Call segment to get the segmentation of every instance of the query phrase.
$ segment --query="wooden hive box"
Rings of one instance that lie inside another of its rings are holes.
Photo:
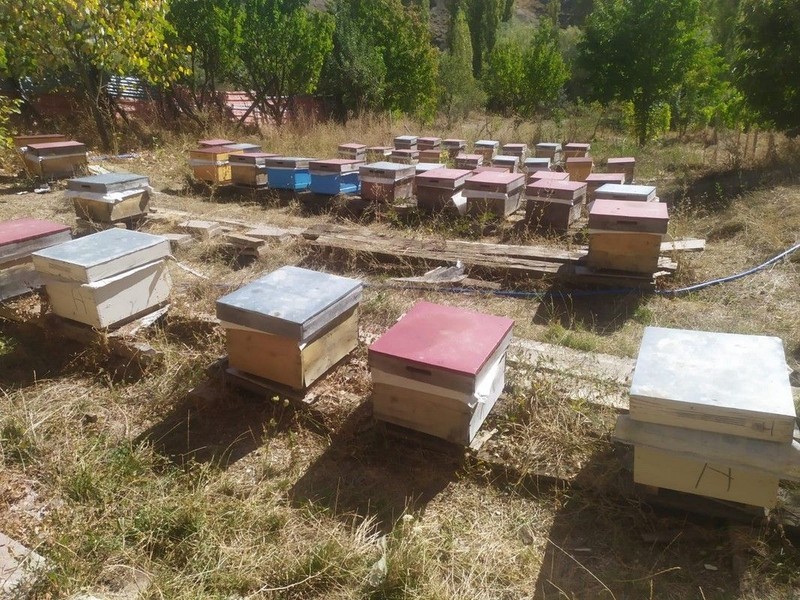
[[[391,202],[411,197],[415,175],[415,166],[383,161],[379,162],[363,165],[359,168],[361,184],[361,197],[366,200],[380,202]]]
[[[307,190],[310,186],[310,176],[309,165],[313,158],[295,157],[274,157],[266,159],[267,177],[269,187],[273,189],[281,189],[295,191],[300,191]]]
[[[272,272],[219,299],[216,304],[216,313],[226,331],[230,367],[272,381],[297,389],[305,389],[322,376],[358,345],[358,309],[363,286],[360,281],[305,269],[287,266]]]
[[[656,189],[654,186],[606,183],[596,189],[594,195],[596,199],[619,200],[647,202],[658,202],[659,200],[656,194]]]
[[[446,165],[443,163],[433,163],[435,162],[428,163],[420,162],[415,165],[415,176],[412,187],[412,192],[416,197],[417,191],[417,176],[423,173],[433,170],[444,168]]]
[[[480,166],[475,168],[471,170],[472,175],[477,175],[483,173],[510,173],[505,167],[485,166]]]
[[[488,212],[500,217],[508,216],[519,208],[521,196],[524,189],[525,175],[507,172],[494,172],[488,171],[472,175],[467,179],[464,189],[464,195],[467,199],[467,214],[478,215]]]
[[[542,180],[553,181],[567,181],[571,179],[569,173],[557,171],[540,170],[533,172],[528,175],[528,182],[531,183]]]
[[[76,141],[59,141],[61,142],[37,143],[32,143],[28,145],[23,153],[23,160],[28,171],[32,174],[44,178],[54,178],[73,177],[77,174],[84,172],[88,163],[87,149],[84,144]]]
[[[492,166],[497,167],[501,167],[505,168],[508,172],[513,173],[517,173],[517,168],[519,161],[518,157],[511,155],[496,155],[491,162]]]
[[[353,159],[344,159],[340,158],[312,161],[308,164],[311,179],[310,184],[311,191],[317,194],[334,196],[340,194],[356,194],[360,191],[359,168],[364,162]]]
[[[624,172],[626,176],[625,183],[629,184],[633,181],[636,161],[634,157],[612,157],[607,159],[606,167],[609,172]]]
[[[580,182],[548,180],[539,180],[526,186],[526,220],[529,224],[542,229],[549,229],[560,232],[567,232],[569,228],[581,215],[581,208],[586,196],[587,184]]]
[[[231,179],[231,169],[229,158],[231,152],[222,145],[208,146],[190,150],[189,157],[189,163],[192,169],[193,175],[197,180],[213,184],[223,184],[230,183]]]
[[[462,139],[444,139],[442,142],[442,147],[447,153],[450,160],[454,160],[458,154],[462,153],[466,148],[466,140]]]
[[[393,148],[388,146],[374,146],[366,148],[366,158],[367,162],[377,162],[386,160],[391,154]]]
[[[92,221],[108,223],[145,215],[148,211],[151,190],[148,176],[129,173],[110,173],[72,179],[67,182],[66,198],[71,198],[77,217]]]
[[[409,135],[404,135],[402,136],[398,136],[394,138],[394,146],[396,149],[413,150],[418,150],[418,140],[417,136]]]
[[[13,144],[18,151],[23,151],[29,144],[38,144],[60,142],[68,141],[64,134],[32,134],[30,135],[21,135],[13,137]]]
[[[544,157],[550,159],[552,163],[557,163],[561,161],[562,145],[554,142],[540,142],[535,145],[535,156],[540,158]]]
[[[455,167],[459,169],[468,169],[473,170],[483,165],[483,155],[479,154],[468,154],[460,153],[455,158]]]
[[[526,173],[533,173],[537,171],[549,171],[551,167],[551,159],[547,157],[530,157],[524,160],[524,169]]]
[[[442,438],[454,443],[469,445],[502,392],[505,381],[505,356],[512,334],[513,320],[484,314],[460,308],[419,302],[369,348],[368,358],[373,382],[373,413],[375,418]]]
[[[733,435],[788,444],[792,443],[796,415],[782,340],[776,337],[759,336],[648,327],[643,335],[630,392],[630,417],[638,421]]]
[[[419,161],[426,163],[441,163],[443,159],[443,155],[440,149],[434,149],[430,150],[419,150]]]
[[[572,157],[588,157],[590,152],[591,146],[589,143],[582,143],[572,142],[564,145],[563,150],[564,159],[568,159]]]
[[[527,144],[521,143],[507,143],[502,146],[502,151],[504,155],[510,155],[518,157],[518,166],[522,166],[527,156],[528,150]]]
[[[36,251],[71,240],[70,228],[60,223],[28,218],[22,218],[0,222],[0,301],[24,294],[42,285],[42,281],[36,272],[30,255]]]
[[[367,151],[368,149],[366,145],[358,143],[345,143],[339,145],[337,150],[339,158],[355,160],[363,162],[363,161],[367,160]]]
[[[592,173],[593,167],[593,160],[589,157],[570,157],[566,159],[566,172],[570,174],[570,179],[574,181],[585,181],[588,176]]]
[[[99,328],[110,327],[151,312],[169,298],[171,283],[165,259],[170,253],[169,241],[163,237],[135,231],[114,228],[35,252],[33,258],[35,268],[44,280],[52,309],[55,314]]]
[[[791,448],[796,417],[782,340],[772,337],[648,327],[643,336],[631,387],[630,416],[623,419],[630,437],[643,443],[635,445],[634,480],[639,483],[770,508],[775,506],[783,456],[796,465],[798,459]],[[650,430],[649,438],[637,432]],[[791,478],[798,478],[795,468]]]
[[[607,200],[597,198],[589,209],[589,250],[586,261],[591,268],[606,269],[644,273],[654,273],[657,269],[661,243],[663,236],[667,231],[669,219],[667,206],[661,203]]]
[[[499,141],[491,140],[479,140],[474,143],[473,152],[477,154],[481,154],[486,162],[491,162],[494,157],[496,156],[500,145]]]
[[[419,137],[417,140],[417,149],[421,151],[426,150],[437,150],[437,151],[441,148],[441,144],[442,140],[438,137]]]
[[[391,162],[410,165],[416,165],[419,161],[419,151],[414,149],[395,149],[391,152],[390,159]]]
[[[607,183],[616,184],[622,184],[625,180],[625,173],[592,173],[586,177],[587,189],[587,201],[592,202],[595,198],[595,193],[598,188]]]
[[[252,188],[262,188],[268,186],[268,178],[266,162],[267,159],[280,157],[273,153],[256,152],[230,155],[229,160],[232,184]]]
[[[416,195],[418,208],[427,212],[440,212],[453,205],[453,196],[463,189],[467,177],[471,176],[471,171],[463,169],[456,169],[441,168],[427,171],[416,176]]]

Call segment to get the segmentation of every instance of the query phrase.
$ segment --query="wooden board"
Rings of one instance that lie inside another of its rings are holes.
[[[769,508],[774,507],[776,503],[779,480],[775,477],[747,469],[737,468],[724,464],[695,460],[672,454],[661,450],[645,447],[636,447],[634,451],[634,482],[647,485],[736,502]]]
[[[226,328],[229,363],[231,367],[297,389],[303,389],[309,386],[354,349],[358,343],[358,308],[354,307],[343,316],[343,320],[314,341],[302,347],[294,339],[243,329]]]
[[[122,220],[144,215],[148,213],[150,195],[148,190],[144,189],[128,194],[124,194],[120,197],[111,197],[104,199],[76,196],[72,198],[76,216],[90,221],[109,222],[116,222]]]
[[[796,421],[796,415],[782,341],[775,337],[732,334],[647,327],[643,336],[631,387],[631,417],[639,421],[735,435],[784,443],[791,443]]]

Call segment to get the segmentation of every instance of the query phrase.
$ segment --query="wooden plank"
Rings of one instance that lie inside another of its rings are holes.
[[[706,240],[702,239],[686,238],[688,239],[681,239],[662,242],[660,250],[662,254],[675,251],[688,252],[697,252],[705,250]]]
[[[756,470],[780,479],[800,481],[800,443],[794,441],[785,444],[748,438],[732,435],[701,431],[637,421],[626,415],[619,415],[614,435],[616,440],[626,443],[666,451],[686,459],[724,464],[736,468]]]

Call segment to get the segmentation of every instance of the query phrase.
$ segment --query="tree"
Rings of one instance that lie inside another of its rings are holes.
[[[265,114],[269,114],[279,127],[283,124],[286,111],[297,95],[314,93],[325,58],[332,49],[333,19],[329,14],[308,11],[302,0],[249,0],[245,5],[239,58],[243,66],[241,83],[254,93],[253,101]]]
[[[0,29],[7,38],[2,40],[5,47],[13,47],[17,75],[39,78],[54,74],[59,75],[69,74],[77,79],[78,88],[93,118],[104,149],[112,148],[112,132],[115,114],[121,112],[107,93],[108,81],[112,75],[135,76],[149,84],[166,85],[182,73],[178,63],[181,48],[172,48],[165,42],[170,26],[166,19],[166,4],[160,0],[39,0],[32,2],[17,0],[4,0],[0,5]]]
[[[381,50],[375,43],[371,33],[362,29],[353,10],[351,3],[346,0],[337,0],[331,7],[336,23],[333,35],[333,48],[327,58],[321,75],[320,90],[335,99],[339,116],[344,121],[350,113],[360,115],[363,111],[376,109],[383,104],[387,71]]]
[[[593,98],[605,103],[615,100],[632,102],[638,143],[643,144],[648,140],[649,122],[656,104],[667,101],[681,83],[694,61],[700,46],[699,25],[699,0],[598,0],[587,21],[584,37],[580,44],[580,64],[591,76]]]
[[[506,7],[510,12],[512,7],[507,4],[506,0],[459,0],[453,4],[453,18],[459,9],[464,11],[469,27],[473,52],[473,73],[475,77],[480,78],[482,74],[484,64],[487,60],[489,54],[493,49],[497,40],[497,31]]]
[[[208,103],[217,101],[217,88],[220,83],[231,80],[236,68],[238,57],[238,48],[241,43],[241,36],[243,13],[239,2],[235,0],[171,0],[168,18],[174,27],[176,38],[179,44],[190,49],[188,81],[194,103],[197,108],[204,108]]]
[[[524,28],[510,31],[495,47],[489,57],[484,83],[488,96],[488,106],[495,110],[531,115],[555,102],[569,76],[569,71],[560,53],[557,33],[549,22],[545,22],[536,29]]]
[[[468,26],[464,13],[459,9],[452,23],[451,41],[449,50],[441,57],[440,65],[441,106],[447,116],[449,124],[454,118],[464,117],[472,110],[483,104],[485,98],[478,82],[474,77],[472,71],[472,59],[473,55]]]
[[[343,28],[337,37],[339,45],[326,66],[324,91],[334,95],[351,81],[356,84],[354,97],[344,98],[348,103],[347,110],[358,112],[358,105],[354,100],[359,97],[379,100],[381,108],[429,118],[435,113],[437,94],[437,77],[438,65],[436,49],[432,46],[430,32],[418,5],[405,6],[400,0],[337,0],[333,7],[337,18],[337,28]],[[345,81],[336,82],[335,73],[344,73]],[[356,50],[348,56],[346,43]]]
[[[764,123],[795,135],[800,133],[800,0],[745,0],[742,5],[736,28],[736,56],[734,65],[737,84],[748,103]]]

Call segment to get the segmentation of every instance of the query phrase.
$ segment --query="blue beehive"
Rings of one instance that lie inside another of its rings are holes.
[[[311,181],[310,188],[312,192],[322,195],[356,194],[360,193],[360,182],[358,169],[362,162],[357,160],[347,159],[328,159],[309,162],[309,168]]]
[[[281,189],[297,191],[307,190],[309,188],[311,181],[309,169],[309,162],[314,159],[295,157],[277,157],[266,160],[268,186],[274,189]]]

